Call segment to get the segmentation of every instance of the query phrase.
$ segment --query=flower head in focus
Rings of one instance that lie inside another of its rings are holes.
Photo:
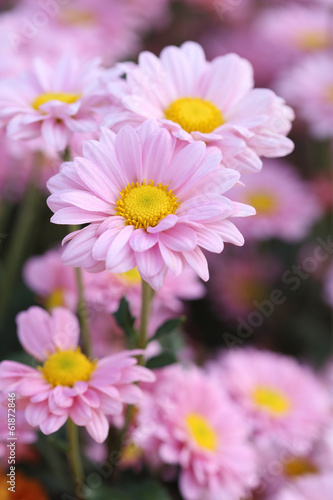
[[[129,126],[124,127],[117,135],[103,128],[100,141],[87,141],[83,148],[84,157],[64,164],[59,174],[50,179],[48,186],[52,194],[48,199],[48,205],[55,214],[51,220],[58,224],[90,224],[83,229],[70,234],[64,241],[71,240],[63,253],[63,260],[65,264],[97,272],[106,269],[114,273],[122,273],[137,267],[141,277],[155,289],[160,289],[168,269],[178,276],[188,265],[206,282],[209,276],[207,262],[201,248],[217,253],[223,251],[224,241],[242,245],[245,240],[228,218],[247,216],[256,213],[252,207],[231,201],[222,194],[238,182],[239,174],[231,169],[220,168],[221,155],[216,148],[207,148],[202,141],[187,143],[176,139],[150,119],[136,130]]]

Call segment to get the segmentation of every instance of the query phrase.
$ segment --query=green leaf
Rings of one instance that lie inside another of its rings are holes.
[[[160,484],[156,481],[149,479],[140,482],[130,483],[125,487],[125,491],[129,491],[131,500],[171,500],[170,496],[166,489]]]
[[[170,350],[167,350],[163,351],[158,355],[147,360],[146,365],[146,367],[150,369],[161,368],[172,364],[177,362],[177,359],[173,352],[169,351]]]
[[[124,329],[124,331],[127,337],[132,338],[136,336],[136,332],[133,326],[136,319],[131,315],[128,302],[124,296],[120,302],[118,310],[114,315],[115,318],[119,326]]]
[[[163,325],[159,327],[153,337],[150,338],[149,341],[150,342],[154,340],[158,340],[163,337],[167,335],[175,330],[180,327],[181,324],[185,321],[185,317],[183,315],[182,317],[171,319],[166,321]]]

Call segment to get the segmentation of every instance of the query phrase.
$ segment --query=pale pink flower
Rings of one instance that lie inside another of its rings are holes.
[[[329,419],[329,400],[324,385],[309,367],[300,365],[297,361],[289,357],[267,351],[261,351],[251,348],[246,349],[236,349],[227,353],[216,362],[210,365],[210,369],[224,385],[252,425],[254,434],[258,443],[268,442],[280,447],[301,448],[304,454],[319,437]]]
[[[186,42],[179,48],[172,46],[164,48],[159,58],[150,52],[141,52],[138,65],[129,64],[122,66],[127,75],[125,86],[122,79],[118,85],[111,79],[109,86],[110,92],[122,101],[123,111],[113,112],[104,122],[106,126],[117,127],[124,122],[137,125],[138,120],[142,121],[152,118],[169,130],[176,137],[185,141],[202,140],[208,144],[218,146],[222,151],[226,165],[239,170],[258,171],[261,167],[260,156],[276,157],[286,155],[293,150],[293,142],[284,136],[290,131],[293,111],[269,89],[253,89],[253,77],[251,64],[234,53],[215,58],[212,62],[207,62],[201,45],[193,42]]]
[[[238,181],[239,173],[220,166],[221,156],[217,148],[207,148],[202,141],[193,143],[179,142],[151,119],[136,130],[129,126],[124,127],[117,135],[104,128],[99,142],[87,141],[84,146],[84,157],[64,164],[61,172],[49,181],[48,186],[52,194],[48,199],[48,205],[55,214],[51,221],[58,224],[75,224],[90,223],[86,227],[67,236],[64,241],[71,240],[63,253],[63,262],[68,265],[85,268],[90,271],[108,270],[115,273],[121,273],[137,267],[142,278],[156,289],[160,288],[169,269],[177,276],[189,265],[205,282],[209,277],[207,262],[201,248],[217,253],[222,252],[225,240],[241,246],[244,241],[238,230],[228,219],[234,216],[247,216],[255,213],[251,207],[233,202],[221,195]]]
[[[319,52],[333,47],[333,39],[332,35],[333,23],[331,14],[328,9],[324,9],[322,6],[310,5],[306,6],[298,5],[293,2],[291,4],[281,7],[272,7],[259,11],[253,26],[253,31],[270,52],[275,60],[275,54],[280,68],[284,65],[291,63],[304,54],[315,52]]]
[[[42,137],[47,144],[59,151],[64,150],[69,143],[73,133],[83,133],[98,129],[98,110],[106,100],[104,88],[100,82],[102,70],[97,59],[86,62],[74,57],[64,55],[57,61],[50,64],[41,59],[34,59],[31,69],[23,73],[19,77],[2,81],[0,89],[0,121],[6,124],[8,137],[12,139],[30,139]]]
[[[333,496],[333,473],[328,474],[315,475],[298,479],[295,483],[285,488],[273,500],[331,500]]]
[[[246,237],[260,240],[275,237],[288,241],[298,241],[303,239],[309,232],[314,223],[322,216],[323,210],[313,193],[309,184],[299,176],[293,166],[282,160],[266,160],[260,176],[243,175],[242,181],[246,185],[234,188],[231,192],[231,197],[236,200],[253,205],[257,214],[254,221],[248,220],[246,225],[241,222],[239,226]]]
[[[133,436],[135,444],[143,451],[147,461],[155,468],[166,464],[180,467],[179,485],[182,496],[187,500],[214,500],[218,498],[222,500],[238,500],[249,492],[250,488],[256,485],[256,455],[248,440],[248,423],[240,415],[237,409],[223,392],[218,384],[203,371],[194,367],[187,369],[178,365],[158,371],[156,383],[147,391],[137,418],[137,426]]]
[[[295,65],[283,74],[276,84],[276,88],[297,111],[297,116],[303,120],[308,124],[311,133],[315,138],[322,139],[328,139],[333,137],[333,88],[332,53],[319,53],[321,54],[311,55],[302,59]]]
[[[3,361],[0,366],[0,389],[15,393],[25,406],[25,418],[30,425],[39,427],[44,434],[55,433],[70,417],[76,425],[85,426],[89,434],[98,442],[103,442],[108,434],[109,426],[107,415],[121,415],[125,403],[136,404],[141,400],[141,392],[135,381],[154,381],[154,375],[147,369],[136,365],[137,361],[135,357],[140,351],[125,351],[97,360],[91,360],[82,353],[78,347],[79,335],[79,325],[76,316],[64,308],[55,308],[50,315],[40,307],[31,307],[28,311],[20,313],[17,318],[19,340],[26,351],[42,363],[37,369],[12,361]]]

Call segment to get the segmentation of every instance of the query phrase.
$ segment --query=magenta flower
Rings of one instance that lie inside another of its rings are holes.
[[[117,98],[121,97],[122,111],[118,109],[106,119],[105,124],[112,127],[124,122],[136,125],[137,121],[152,118],[165,127],[176,137],[186,141],[201,140],[209,144],[214,144],[221,148],[226,165],[239,170],[258,171],[261,167],[260,156],[274,157],[283,156],[291,152],[293,148],[293,142],[284,136],[290,132],[293,111],[269,89],[253,89],[254,84],[252,67],[248,61],[234,54],[217,57],[211,62],[207,62],[201,45],[193,42],[186,42],[179,48],[172,46],[164,48],[159,58],[149,52],[141,52],[138,65],[131,64],[123,67],[127,74],[127,86],[120,80],[118,85],[112,80],[109,85],[110,92]]]
[[[105,98],[99,81],[102,71],[97,58],[84,63],[80,60],[71,56],[62,56],[57,62],[52,65],[41,59],[34,59],[32,69],[23,73],[19,78],[3,80],[0,91],[0,120],[6,124],[8,137],[14,139],[30,139],[42,136],[46,143],[59,151],[64,150],[69,143],[73,133],[81,133],[88,132],[98,129],[98,111]]]
[[[285,488],[276,496],[276,500],[314,500],[318,498],[318,500],[331,500],[333,496],[333,476],[331,472],[326,474],[306,476],[298,479],[295,483]]]
[[[64,308],[55,308],[50,315],[40,307],[31,307],[28,311],[20,313],[17,318],[18,335],[22,345],[41,364],[37,369],[12,361],[3,361],[0,365],[0,389],[15,393],[25,407],[25,418],[31,426],[39,426],[44,435],[57,431],[70,417],[77,426],[84,426],[95,441],[103,442],[108,434],[109,426],[107,415],[121,415],[125,403],[137,404],[141,397],[141,392],[135,381],[154,381],[154,375],[144,367],[136,366],[137,361],[134,356],[142,351],[125,351],[97,360],[91,360],[83,354],[78,346],[79,334],[79,325],[76,316]]]
[[[58,224],[90,224],[86,227],[67,236],[64,241],[71,240],[63,254],[63,263],[98,272],[106,268],[115,273],[121,273],[137,267],[142,278],[156,289],[161,287],[168,269],[178,276],[186,266],[191,267],[205,282],[209,277],[207,262],[201,248],[217,253],[222,252],[225,241],[240,245],[245,241],[228,217],[247,216],[256,213],[252,207],[232,202],[222,195],[240,179],[238,172],[220,167],[221,156],[217,148],[207,148],[202,141],[189,144],[177,140],[151,120],[146,122],[136,130],[129,126],[125,127],[116,135],[104,128],[100,141],[87,141],[83,147],[84,157],[64,164],[60,173],[49,181],[48,186],[52,194],[48,199],[48,205],[55,214],[51,220]]]

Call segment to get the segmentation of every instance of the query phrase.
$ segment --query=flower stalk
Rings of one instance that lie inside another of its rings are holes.
[[[84,476],[79,443],[79,430],[75,423],[68,417],[67,424],[67,436],[69,448],[68,449],[68,458],[72,472],[73,477],[75,486],[77,483],[81,484],[83,480]]]

